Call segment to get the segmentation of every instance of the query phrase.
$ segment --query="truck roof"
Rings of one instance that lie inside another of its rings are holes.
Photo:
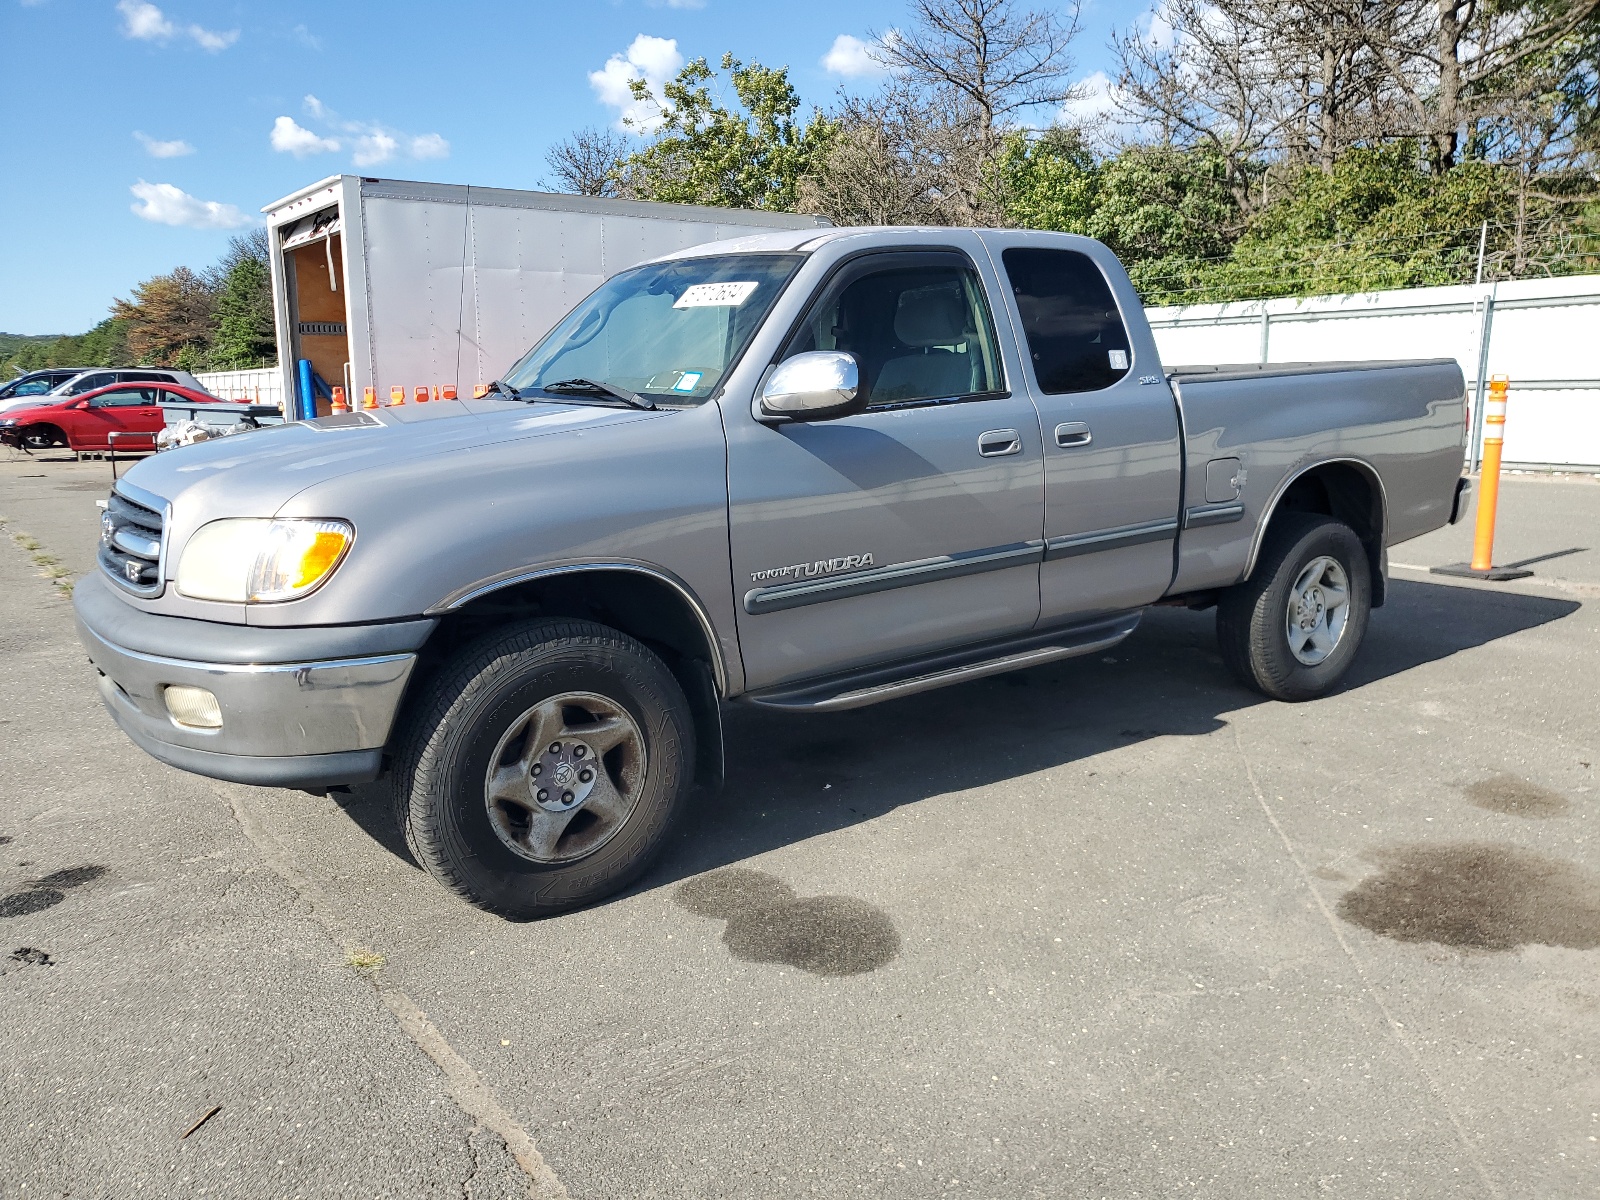
[[[1061,243],[1090,243],[1093,239],[1052,231],[991,230],[969,227],[931,226],[828,226],[821,228],[792,228],[779,231],[755,233],[694,246],[653,260],[658,261],[733,253],[779,252],[800,250],[813,251],[826,244],[843,241],[887,239],[895,243],[916,244],[939,240],[958,230],[963,233],[997,232],[1012,235],[1023,232],[1042,241]]]

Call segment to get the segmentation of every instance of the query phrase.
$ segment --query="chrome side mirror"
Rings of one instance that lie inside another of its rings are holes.
[[[858,364],[852,354],[836,351],[813,351],[796,355],[779,364],[772,372],[763,390],[759,406],[759,415],[800,421],[833,419],[854,414],[865,409],[865,397],[860,386]]]

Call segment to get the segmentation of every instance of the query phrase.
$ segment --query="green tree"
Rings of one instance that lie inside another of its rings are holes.
[[[990,186],[1006,225],[1014,227],[1087,234],[1100,200],[1101,169],[1079,132],[1058,126],[1033,139],[1019,132],[1007,136],[995,161]]]
[[[210,368],[216,370],[236,370],[271,365],[277,356],[266,238],[261,230],[252,234],[232,239],[229,250],[214,272],[215,284],[214,331],[211,338],[208,359]]]
[[[665,88],[659,126],[653,143],[622,160],[617,169],[617,190],[621,195],[659,201],[787,211],[795,209],[800,181],[819,164],[837,130],[835,124],[814,110],[809,121],[797,121],[800,100],[784,68],[767,68],[754,61],[747,65],[726,53],[720,69],[728,74],[739,106],[728,108],[714,98],[708,85],[716,76],[703,57],[689,62]],[[647,83],[637,79],[632,86],[637,99],[653,99]]]
[[[1204,274],[1227,255],[1244,224],[1223,155],[1210,147],[1183,149],[1167,145],[1131,145],[1100,166],[1096,206],[1085,231],[1113,249],[1123,261],[1135,286],[1147,303],[1164,303],[1191,290]]]

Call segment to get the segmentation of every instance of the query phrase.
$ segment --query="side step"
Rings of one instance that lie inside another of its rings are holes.
[[[891,666],[864,669],[804,683],[748,693],[741,700],[769,708],[794,711],[837,711],[860,707],[950,685],[1108,649],[1128,637],[1140,623],[1142,610],[1085,623],[955,650]]]

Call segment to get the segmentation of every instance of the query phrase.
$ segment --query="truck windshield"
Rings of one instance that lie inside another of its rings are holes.
[[[676,260],[642,266],[613,276],[578,306],[509,371],[504,380],[521,394],[573,380],[591,381],[662,403],[696,405],[708,399],[735,363],[804,256],[793,254],[740,254]],[[558,396],[570,402],[574,393],[563,389]]]

